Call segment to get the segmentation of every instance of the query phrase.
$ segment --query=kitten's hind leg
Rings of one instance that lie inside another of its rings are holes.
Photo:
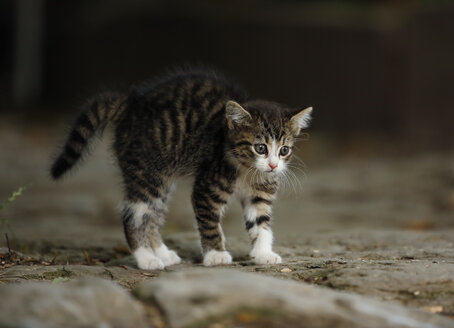
[[[178,264],[181,260],[175,251],[169,250],[162,240],[159,230],[164,222],[164,217],[167,210],[166,202],[169,191],[158,193],[153,196],[149,195],[145,199],[136,193],[135,197],[131,197],[131,192],[129,198],[136,199],[126,201],[123,212],[123,222],[126,238],[136,260],[139,268],[147,270],[162,269],[167,266]]]

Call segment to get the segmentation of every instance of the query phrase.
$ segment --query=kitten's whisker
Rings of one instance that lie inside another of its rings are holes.
[[[293,159],[294,157],[305,169],[306,167],[306,165],[303,160],[300,159],[297,155],[293,155]]]
[[[296,167],[290,167],[289,172],[293,175],[295,179],[297,179],[300,184],[301,184],[301,181],[299,180],[306,179],[307,176],[306,175],[300,168]],[[293,171],[293,170],[297,170],[298,171],[302,173],[297,174],[294,172]]]
[[[298,178],[295,173],[290,170],[287,172],[293,176],[293,180],[296,186],[297,190],[297,191],[301,191],[303,189],[301,181]]]
[[[294,193],[296,193],[296,190],[293,182],[290,177],[288,173],[290,171],[287,171],[286,174],[286,178],[290,187],[291,187]]]
[[[249,173],[252,169],[252,167],[251,167],[247,169],[243,176],[243,180],[241,181],[244,185],[244,183]]]
[[[286,173],[288,179],[292,187],[294,193],[296,193],[297,192],[294,181],[290,175],[291,171],[289,169]]]
[[[289,184],[288,177],[286,171],[283,171],[281,176],[281,180],[283,184],[283,186],[285,189],[289,187],[290,187],[290,182]]]
[[[292,169],[299,170],[297,171],[301,172],[304,177],[306,177],[306,172],[301,168],[295,164],[288,164],[287,166]]]
[[[243,177],[242,184],[244,185],[247,180],[247,176],[248,176],[251,171],[252,173],[253,167],[249,167],[247,171],[246,172]]]
[[[258,171],[259,170],[255,170],[251,178],[251,182],[253,183],[257,183],[255,182],[256,180],[255,181],[256,175]]]
[[[256,171],[257,173],[255,177],[256,184],[260,184],[259,178],[260,180],[260,175],[261,171],[259,170]]]
[[[299,171],[303,174],[304,178],[306,178],[306,174],[305,169],[306,171],[307,167],[303,161],[298,157],[296,155],[294,156],[295,162],[292,162],[288,163],[288,166],[295,169]],[[302,168],[300,167],[301,165],[302,167]],[[293,158],[292,159],[293,161]]]
[[[287,183],[285,171],[281,174],[280,179],[280,180],[282,184],[283,189],[285,190],[287,187]]]

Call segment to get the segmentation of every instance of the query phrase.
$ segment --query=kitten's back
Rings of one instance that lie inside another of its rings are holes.
[[[128,99],[128,110],[123,113],[122,117],[117,124],[115,148],[118,157],[124,157],[139,156],[139,153],[152,153],[159,154],[158,159],[165,161],[169,164],[196,164],[208,157],[218,155],[214,153],[223,150],[222,144],[225,132],[225,103],[229,100],[244,101],[247,95],[232,82],[215,72],[197,69],[173,72],[165,77],[134,87]],[[158,166],[159,162],[152,165]]]

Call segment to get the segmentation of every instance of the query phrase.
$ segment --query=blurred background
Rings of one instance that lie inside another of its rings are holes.
[[[121,199],[121,183],[112,158],[108,155],[109,137],[105,137],[77,173],[57,185],[49,180],[47,170],[57,145],[63,141],[69,123],[75,116],[82,101],[102,89],[127,91],[130,85],[161,73],[167,68],[187,63],[203,64],[215,67],[235,79],[253,95],[297,107],[314,106],[314,120],[307,140],[301,143],[299,155],[306,165],[292,188],[297,190],[282,197],[276,209],[278,240],[291,233],[298,234],[345,228],[442,229],[454,227],[454,3],[450,1],[411,0],[375,1],[282,1],[240,0],[218,1],[90,0],[68,1],[46,0],[2,0],[0,4],[0,155],[0,199],[4,199],[21,185],[33,184],[20,200],[8,206],[3,212],[21,238],[47,238],[73,236],[88,238],[87,230],[98,231],[98,236],[122,240],[116,205]],[[194,225],[189,203],[189,182],[178,189],[170,215],[169,232],[187,229]],[[244,230],[237,206],[225,219],[227,234]]]

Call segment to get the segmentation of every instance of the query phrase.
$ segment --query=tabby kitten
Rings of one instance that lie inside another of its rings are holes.
[[[293,111],[272,102],[250,99],[242,90],[226,79],[212,72],[200,70],[180,70],[164,78],[135,87],[129,94],[103,93],[87,102],[86,108],[74,125],[63,150],[51,168],[52,178],[58,179],[76,164],[86,150],[89,141],[109,123],[115,127],[113,149],[122,172],[125,190],[125,199],[122,217],[126,238],[140,269],[160,269],[181,262],[180,257],[163,243],[159,230],[163,223],[169,195],[173,188],[175,178],[189,174],[195,177],[192,195],[192,202],[200,234],[204,266],[228,264],[232,262],[232,257],[226,249],[222,229],[220,224],[224,209],[230,196],[235,193],[243,205],[245,225],[254,245],[250,254],[256,264],[273,264],[281,262],[281,257],[272,251],[273,234],[270,227],[272,204],[276,197],[280,179],[291,157],[296,137],[308,125],[312,108],[297,111]]]

